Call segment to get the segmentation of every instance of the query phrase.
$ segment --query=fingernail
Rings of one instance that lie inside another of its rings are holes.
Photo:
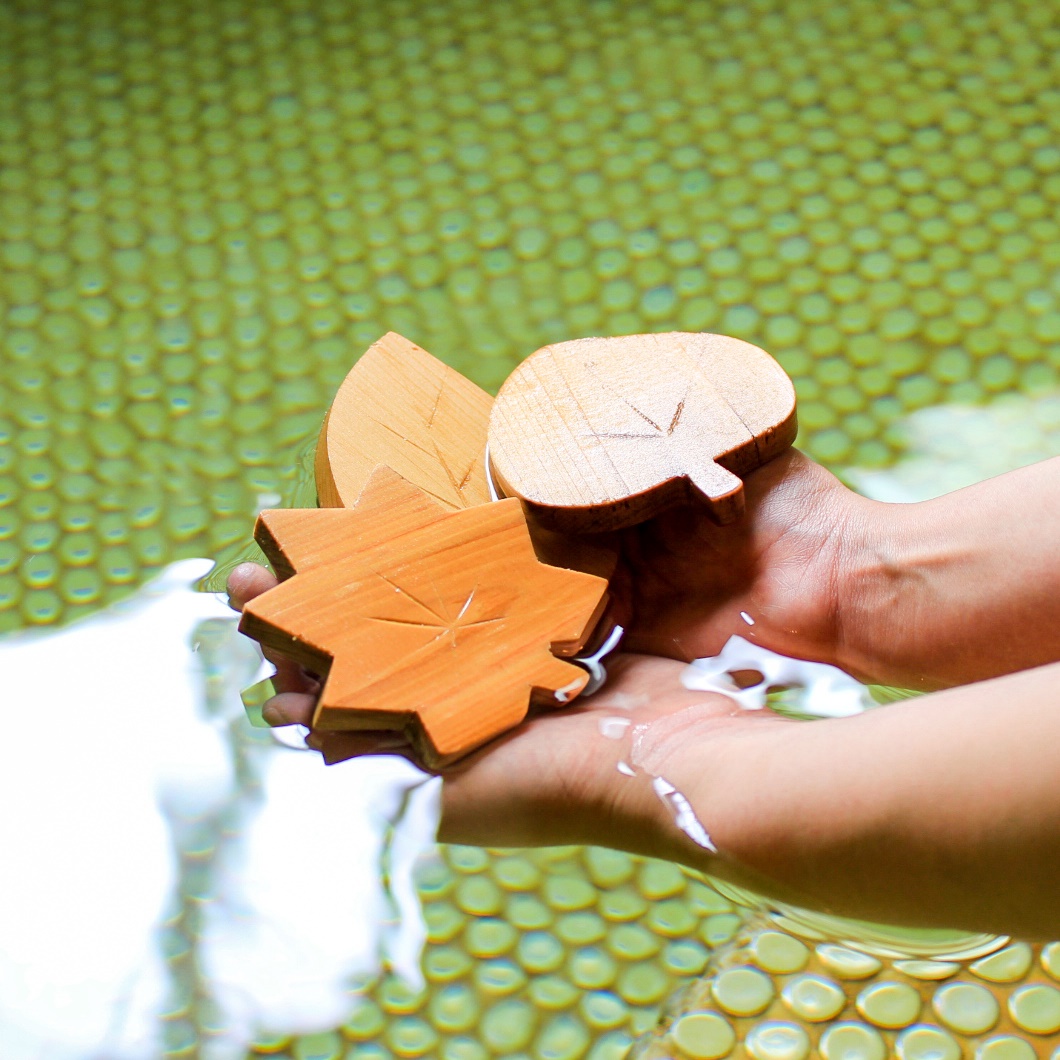
[[[290,723],[290,720],[284,712],[278,708],[272,705],[266,704],[262,709],[262,718],[269,726],[282,726]]]

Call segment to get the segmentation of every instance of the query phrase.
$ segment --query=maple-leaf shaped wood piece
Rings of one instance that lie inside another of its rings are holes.
[[[532,701],[555,706],[575,696],[587,682],[585,670],[556,656],[576,654],[591,634],[606,604],[606,581],[589,574],[547,566],[537,560],[518,501],[507,500],[452,512],[386,468],[376,470],[353,509],[272,510],[260,514],[255,536],[283,581],[245,606],[240,630],[326,677],[312,723],[318,731],[404,729],[425,766],[438,769],[522,722]]]
[[[714,334],[676,333],[581,339],[545,347],[524,361],[504,383],[494,403],[489,428],[490,461],[495,480],[505,495],[517,497],[542,524],[568,533],[616,530],[639,523],[678,503],[699,500],[719,524],[737,519],[744,508],[741,477],[790,447],[797,431],[794,388],[781,366],[763,350],[740,340]]]
[[[485,454],[492,397],[458,372],[395,332],[384,335],[362,355],[340,386],[319,434],[314,471],[320,507],[352,507],[376,467],[387,466],[453,511],[490,501],[486,473]],[[596,540],[572,539],[540,526],[527,514],[535,549],[542,562],[611,578],[617,562],[617,543],[602,537]]]

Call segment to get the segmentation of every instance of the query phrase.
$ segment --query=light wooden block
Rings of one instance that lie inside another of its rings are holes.
[[[717,523],[728,523],[739,517],[744,506],[741,477],[790,447],[797,430],[794,387],[784,371],[770,355],[745,341],[718,335],[674,332],[665,334],[581,339],[543,347],[518,366],[502,387],[494,403],[489,424],[490,458],[494,479],[504,495],[518,498],[542,526],[569,533],[617,530],[640,523],[679,503],[703,503]]]

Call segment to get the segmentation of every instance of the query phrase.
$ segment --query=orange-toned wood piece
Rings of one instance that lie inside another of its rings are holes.
[[[495,481],[505,496],[518,497],[542,525],[566,532],[595,532],[632,526],[684,501],[701,500],[718,523],[728,523],[743,511],[743,484],[739,478],[790,447],[797,431],[794,388],[782,368],[767,353],[744,341],[719,335],[674,332],[665,334],[583,339],[546,346],[524,361],[503,385],[493,405],[489,428],[490,460]]]
[[[315,468],[318,502],[321,507],[351,507],[376,467],[384,464],[452,510],[490,501],[483,458],[492,398],[465,377],[400,335],[390,331],[364,353],[342,383],[325,420],[318,441]]]
[[[447,509],[386,467],[375,471],[353,509],[272,510],[261,513],[255,535],[282,580],[279,585],[245,605],[240,630],[326,676],[312,724],[319,731],[405,729],[423,764],[436,769],[464,755],[523,721],[531,701],[558,706],[580,692],[588,677],[583,669],[554,655],[574,655],[590,636],[607,601],[606,581],[591,575],[547,566],[537,561],[519,502],[508,500],[457,510]]]
[[[484,456],[492,397],[452,368],[393,331],[383,336],[363,354],[340,386],[319,435],[314,469],[320,507],[352,507],[372,472],[380,465],[387,466],[452,510],[490,501]],[[543,528],[530,519],[530,531],[540,561],[609,578],[617,562],[617,543],[603,538],[596,541],[572,540]]]

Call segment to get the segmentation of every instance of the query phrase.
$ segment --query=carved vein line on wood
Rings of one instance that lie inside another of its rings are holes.
[[[736,419],[744,428],[755,447],[756,457],[761,457],[758,438],[737,407],[711,382],[709,374],[704,367],[700,356],[689,350],[686,344],[682,344],[681,351],[689,362],[701,381],[701,385],[705,386],[725,404]]]
[[[668,427],[664,429],[642,410],[627,396],[599,372],[596,362],[586,362],[586,368],[596,379],[601,388],[618,398],[637,415],[646,421],[653,429],[659,437],[668,437],[672,436],[682,416],[691,388],[691,382],[686,386],[683,396],[678,402]],[[616,435],[608,435],[602,434],[598,437],[652,437],[633,434]]]
[[[667,428],[663,428],[642,410],[625,394],[606,378],[595,361],[585,361],[585,368],[596,380],[601,389],[609,393],[619,400],[638,416],[649,424],[654,433],[642,434],[631,432],[590,432],[590,436],[602,439],[614,439],[656,441],[667,443],[665,447],[669,451],[669,444],[680,421],[692,388],[692,382],[688,383],[681,398],[678,402]],[[672,451],[668,453],[675,474],[680,475],[683,469],[680,460]]]
[[[417,605],[428,612],[439,623],[444,623],[448,620],[438,613],[434,608],[382,573],[375,571],[374,573],[385,582],[397,591],[405,596]]]
[[[448,614],[439,615],[428,607],[436,621],[428,622],[382,616],[368,616],[371,621],[381,622],[396,625],[430,630],[437,629],[438,632],[424,648],[447,635],[451,638],[452,645],[456,647],[459,631],[500,623],[505,620],[506,614],[467,621],[463,621],[464,616],[468,611],[477,591],[477,586],[471,590],[454,619],[450,619]],[[384,578],[387,582],[421,606],[426,606],[413,595],[391,580]],[[442,602],[443,612],[447,610]]]
[[[432,454],[429,451],[412,438],[405,432],[399,431],[382,421],[373,418],[372,422],[374,423],[399,439],[403,445],[410,445],[425,455],[431,458]]]
[[[683,413],[688,395],[688,387],[684,396],[679,402],[667,431],[667,436],[672,436]]]
[[[442,466],[457,496],[463,501],[463,492],[471,478],[475,464],[474,459],[459,484],[438,444],[431,438],[434,454],[404,432],[396,430],[384,422],[373,418],[372,422],[400,440],[402,444],[411,446],[432,460],[437,460]],[[453,510],[459,510],[462,504],[454,503],[453,498],[445,497],[419,485],[421,490]],[[437,404],[427,425],[429,429],[437,409]]]
[[[477,462],[477,458],[473,458],[461,480],[458,482],[438,443],[432,440],[437,459],[445,471],[452,487],[457,494],[463,499],[465,490],[474,472]]]
[[[446,378],[443,373],[439,380],[438,390],[433,403],[426,425],[428,432],[432,429],[435,418],[439,409],[442,397],[445,389]]]

